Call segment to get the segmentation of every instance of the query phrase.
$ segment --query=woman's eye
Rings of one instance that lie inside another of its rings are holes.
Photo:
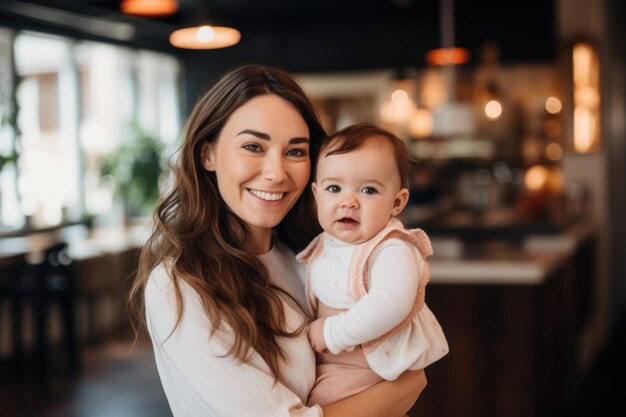
[[[336,193],[340,191],[342,189],[339,186],[335,185],[328,185],[330,186],[326,187],[326,190],[332,193]]]
[[[292,149],[286,152],[288,156],[302,157],[307,155],[307,152],[303,149]]]
[[[245,149],[252,152],[261,152],[262,150],[262,148],[257,144],[247,144],[243,146],[243,149]]]
[[[363,188],[362,188],[361,192],[365,194],[376,194],[377,192],[377,190],[375,188],[371,187],[365,187]]]

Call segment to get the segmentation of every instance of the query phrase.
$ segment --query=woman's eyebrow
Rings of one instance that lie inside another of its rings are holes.
[[[266,133],[250,129],[245,129],[237,134],[237,136],[244,134],[249,134],[258,138],[269,141],[271,140],[271,136]],[[306,137],[296,137],[289,140],[289,144],[309,143],[309,139]]]
[[[289,140],[289,144],[297,144],[304,143],[308,144],[309,143],[309,139],[305,137],[296,137]]]
[[[237,134],[237,136],[244,134],[249,134],[261,139],[266,140],[271,140],[270,136],[266,133],[250,129],[245,129]]]

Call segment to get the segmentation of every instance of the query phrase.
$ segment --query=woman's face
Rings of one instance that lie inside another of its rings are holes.
[[[246,223],[250,232],[268,231],[279,223],[293,206],[305,188],[309,179],[311,166],[309,154],[309,129],[304,119],[292,104],[276,95],[269,94],[255,97],[233,112],[222,129],[215,143],[205,145],[202,152],[204,169],[215,172],[220,193],[230,210]]]

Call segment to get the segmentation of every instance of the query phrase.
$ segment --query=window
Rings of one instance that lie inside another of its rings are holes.
[[[180,126],[179,82],[180,64],[175,58],[165,54],[137,50],[96,42],[76,40],[32,32],[21,32],[16,35],[13,44],[17,77],[16,96],[19,110],[17,119],[18,135],[10,135],[2,130],[0,152],[7,153],[14,145],[20,155],[16,170],[4,169],[0,174],[0,189],[2,209],[1,226],[21,227],[26,221],[30,226],[49,226],[93,216],[107,224],[120,222],[124,215],[123,204],[115,198],[114,183],[101,180],[100,166],[103,159],[124,144],[136,139],[135,130],[140,129],[159,141],[168,143],[176,139]],[[0,53],[7,53],[0,45]]]
[[[14,107],[13,102],[13,89],[14,83],[13,70],[12,47],[14,35],[12,31],[0,27],[0,230],[6,225],[21,226],[22,216],[18,208],[18,203],[16,183],[16,169],[14,165],[6,163],[14,153],[15,135],[13,124]]]

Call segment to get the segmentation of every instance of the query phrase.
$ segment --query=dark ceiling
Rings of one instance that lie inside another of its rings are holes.
[[[397,67],[421,67],[425,65],[425,52],[440,45],[440,6],[437,0],[182,0],[177,15],[160,19],[147,19],[126,16],[119,11],[119,1],[103,0],[43,0],[21,1],[1,0],[0,5],[0,25],[51,31],[74,37],[109,41],[174,53],[196,62],[218,62],[225,65],[252,61],[280,65],[294,71],[307,72],[352,70]],[[501,0],[455,0],[455,38],[457,44],[470,49],[473,63],[477,63],[480,49],[486,42],[495,42],[499,48],[502,63],[555,60],[556,46],[554,0],[526,0],[522,2],[505,2]],[[223,50],[201,51],[182,51],[169,46],[166,39],[172,30],[199,22],[204,14],[214,23],[234,25],[242,32],[242,40],[238,45]],[[133,24],[135,34],[128,40],[113,39],[111,33],[97,32],[94,24],[72,25],[86,17]],[[41,19],[40,10],[70,12],[69,19]]]

